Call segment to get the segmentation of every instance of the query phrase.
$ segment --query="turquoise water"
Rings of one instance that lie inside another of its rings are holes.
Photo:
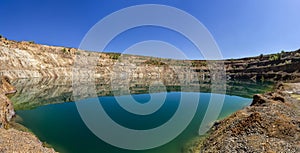
[[[50,104],[33,108],[29,110],[18,110],[17,114],[23,119],[19,122],[24,125],[37,135],[40,140],[49,144],[54,147],[55,150],[64,153],[93,153],[97,152],[104,153],[113,153],[117,152],[124,153],[134,152],[139,153],[180,153],[189,141],[198,136],[199,127],[208,106],[211,93],[195,93],[190,94],[193,95],[200,95],[200,97],[195,116],[185,130],[174,139],[168,143],[156,148],[136,151],[123,149],[113,146],[100,139],[92,133],[82,120],[77,110],[76,104],[75,102],[68,102],[57,104]],[[120,125],[131,129],[142,130],[151,129],[160,126],[172,118],[179,106],[180,102],[185,103],[189,103],[189,101],[180,101],[180,97],[182,96],[183,92],[168,92],[164,103],[156,112],[148,115],[138,115],[130,113],[123,109],[116,101],[115,97],[111,96],[104,96],[98,97],[102,106],[111,119]],[[251,99],[242,97],[225,95],[225,100],[219,118],[225,117],[234,112],[241,109],[246,106],[250,105]],[[147,103],[150,98],[150,94],[137,94],[131,96],[140,103]],[[77,103],[89,103],[88,99]],[[144,140],[148,138],[140,138]],[[164,136],[162,132],[162,137]]]

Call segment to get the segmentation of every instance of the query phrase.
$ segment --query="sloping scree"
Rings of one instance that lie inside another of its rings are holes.
[[[237,112],[215,125],[212,130],[209,136],[197,144],[199,145],[192,151],[194,152],[234,152],[238,153],[249,152],[280,152],[293,153],[300,152],[300,128],[299,105],[299,101],[290,97],[281,86],[282,89],[267,93],[258,95],[254,95],[252,104],[244,109]]]

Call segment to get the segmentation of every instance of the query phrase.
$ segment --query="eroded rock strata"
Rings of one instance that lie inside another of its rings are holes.
[[[0,40],[0,75],[5,75],[12,79],[22,78],[45,77],[51,78],[62,77],[69,77],[76,76],[98,78],[114,78],[115,76],[128,75],[133,78],[158,78],[162,77],[167,79],[171,79],[179,77],[192,82],[196,80],[215,79],[216,76],[210,71],[215,71],[226,70],[227,79],[275,80],[283,80],[300,78],[300,50],[289,52],[283,52],[276,54],[264,55],[248,58],[226,60],[222,61],[223,66],[218,65],[215,61],[193,60],[180,60],[162,59],[142,56],[128,55],[122,55],[115,53],[109,53],[89,52],[80,50],[73,48],[50,46],[35,44],[32,42],[20,42],[8,40],[2,37]]]

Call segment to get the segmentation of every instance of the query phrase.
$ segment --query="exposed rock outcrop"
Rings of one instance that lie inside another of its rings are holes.
[[[12,93],[16,92],[16,90],[10,83],[8,78],[6,77],[2,77],[0,81],[0,121],[1,127],[7,129],[9,125],[9,122],[11,119],[15,114],[12,102],[6,97],[6,94]]]
[[[299,111],[300,101],[290,97],[286,90],[275,90],[274,92],[270,92],[260,95],[255,95],[253,101],[252,105],[231,115],[214,126],[208,137],[203,140],[198,142],[197,146],[190,150],[192,152],[239,152],[284,152],[293,153],[300,152],[300,115]]]
[[[28,42],[21,42],[11,41],[4,38],[0,38],[0,75],[5,75],[11,78],[22,78],[45,77],[51,78],[62,77],[71,77],[75,74],[79,74],[88,77],[104,78],[113,77],[115,73],[118,75],[129,74],[135,78],[143,78],[147,76],[152,78],[165,77],[173,78],[180,77],[193,81],[196,79],[215,79],[213,71],[226,70],[227,79],[241,79],[264,80],[283,80],[300,78],[300,50],[292,52],[283,52],[279,54],[264,55],[256,57],[230,60],[224,60],[222,66],[216,66],[216,61],[192,60],[179,60],[163,59],[140,56],[128,55],[122,55],[115,53],[101,53],[84,51],[73,48],[60,47],[41,45]],[[76,73],[77,68],[82,73]]]

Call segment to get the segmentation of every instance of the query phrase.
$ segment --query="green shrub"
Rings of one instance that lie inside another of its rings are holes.
[[[196,64],[193,60],[191,63],[192,67],[196,67]]]
[[[260,54],[259,59],[262,60],[263,60],[264,55],[262,54]]]
[[[42,142],[42,146],[48,148],[53,148],[53,146],[46,142]]]
[[[203,66],[207,66],[207,62],[205,61],[192,61],[192,67],[198,67]]]
[[[109,53],[110,59],[114,59],[115,60],[120,59],[118,58],[122,55],[119,53]]]
[[[61,50],[64,54],[67,53],[67,49],[65,48],[64,48]]]
[[[293,62],[290,60],[286,60],[284,64],[291,64]]]
[[[269,58],[270,61],[276,61],[281,59],[281,55],[279,53],[277,54],[271,55]]]
[[[263,75],[261,78],[261,82],[264,82],[265,80]]]
[[[165,63],[158,60],[150,59],[144,62],[145,64],[158,66],[167,65]]]

